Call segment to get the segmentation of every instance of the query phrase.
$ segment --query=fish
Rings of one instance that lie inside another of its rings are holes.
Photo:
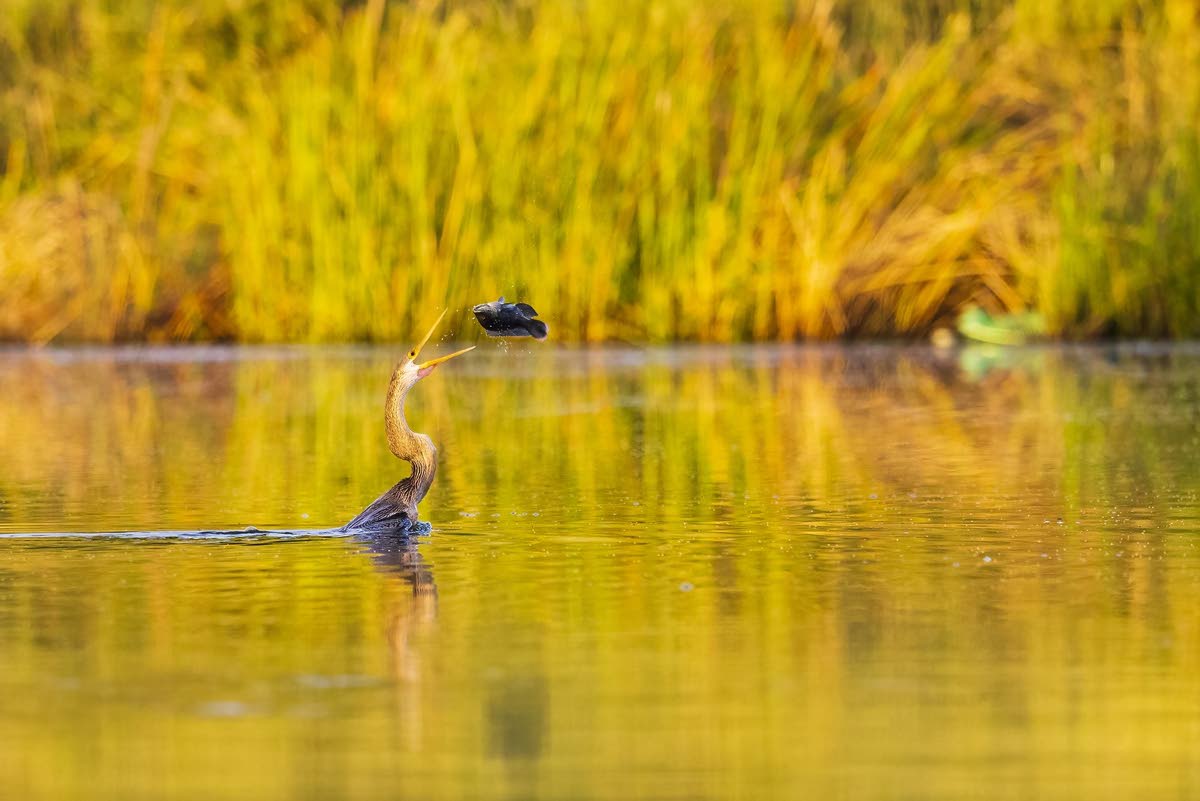
[[[538,314],[531,305],[521,302],[508,304],[502,295],[497,301],[475,305],[472,310],[478,322],[488,335],[494,337],[515,337],[530,336],[539,341],[547,338],[548,326],[544,322],[534,319]]]

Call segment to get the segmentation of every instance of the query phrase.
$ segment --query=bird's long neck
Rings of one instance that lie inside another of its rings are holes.
[[[405,379],[400,368],[396,368],[390,382],[387,397],[385,415],[386,434],[390,450],[397,457],[410,463],[412,467],[411,488],[415,503],[423,499],[434,479],[437,463],[437,450],[428,436],[412,431],[405,418],[405,399],[414,382]]]

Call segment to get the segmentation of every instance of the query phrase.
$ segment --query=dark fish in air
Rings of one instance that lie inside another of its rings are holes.
[[[530,336],[538,340],[544,340],[548,333],[548,327],[543,321],[533,319],[538,313],[527,303],[506,303],[502,295],[498,301],[475,305],[472,310],[477,320],[490,337],[513,337]]]

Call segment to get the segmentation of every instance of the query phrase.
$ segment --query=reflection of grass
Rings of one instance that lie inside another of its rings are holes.
[[[0,753],[0,777],[27,796],[103,796],[102,789],[148,787],[112,796],[153,798],[165,783],[189,798],[237,785],[264,799],[296,798],[298,769],[310,794],[358,800],[398,786],[408,798],[838,797],[851,764],[868,797],[960,798],[1018,772],[1030,796],[1127,797],[1130,785],[1153,788],[1145,797],[1190,797],[1190,773],[1162,768],[1191,762],[1197,736],[1178,699],[1194,697],[1199,655],[1194,545],[1172,522],[1197,520],[1193,416],[1196,361],[1090,362],[1077,372],[1059,350],[1016,351],[1026,360],[966,380],[955,363],[812,349],[735,361],[720,351],[672,354],[694,360],[679,370],[654,360],[608,371],[578,369],[601,354],[551,355],[542,349],[518,365],[481,359],[439,372],[412,395],[411,418],[442,447],[442,470],[423,509],[439,528],[418,546],[438,587],[436,618],[404,582],[376,569],[360,546],[336,539],[287,544],[7,543],[0,551],[0,638],[5,655],[0,737],[23,746]],[[195,365],[86,360],[62,369],[38,354],[0,361],[0,447],[3,529],[340,524],[398,475],[383,440],[381,398],[389,365],[385,353],[342,361],[319,353],[284,360]],[[526,763],[509,761],[495,743],[517,713],[544,732]],[[235,719],[204,716],[206,706],[232,699],[248,709]],[[350,690],[312,689],[313,676],[363,680]],[[561,373],[529,362],[560,357]],[[979,546],[998,558],[981,568]]]
[[[31,339],[86,338],[395,339],[418,327],[419,308],[464,304],[519,288],[550,316],[556,336],[581,340],[624,338],[724,340],[921,332],[969,301],[1001,310],[1039,309],[1058,333],[1197,334],[1199,314],[1200,188],[1200,23],[1186,1],[1127,0],[1093,5],[1039,0],[931,3],[903,13],[887,2],[835,2],[786,14],[766,0],[726,6],[680,2],[500,5],[367,2],[346,12],[314,4],[126,3],[118,15],[96,1],[8,4],[0,35],[0,336]]]
[[[809,497],[837,507],[839,497],[905,491],[934,493],[949,474],[965,491],[990,492],[1031,482],[1048,498],[1065,491],[1075,505],[1094,504],[1088,487],[1115,494],[1132,481],[1147,491],[1172,483],[1156,471],[1163,442],[1126,409],[1170,407],[1169,386],[1143,388],[1130,373],[1089,368],[1085,379],[1060,367],[1071,355],[1054,351],[1001,351],[1011,366],[965,363],[969,381],[956,361],[871,360],[850,352],[796,351],[735,362],[725,352],[697,352],[692,366],[672,367],[650,358],[640,367],[578,370],[603,353],[538,351],[524,355],[533,371],[513,374],[483,353],[474,354],[477,376],[467,366],[426,380],[409,403],[412,423],[435,437],[444,456],[430,507],[436,521],[438,508],[516,510],[539,505],[592,509],[613,492],[619,500],[656,499],[652,510],[611,505],[616,520],[653,514],[672,519],[713,519]],[[390,365],[384,353],[346,357],[333,350],[276,359],[210,363],[86,360],[65,369],[32,354],[0,364],[10,395],[0,409],[0,445],[8,530],[36,524],[50,501],[63,507],[47,517],[57,526],[86,529],[340,524],[406,470],[383,446],[381,396]],[[1071,487],[1056,482],[1073,474],[1071,447],[1088,447],[1088,464],[1137,468],[1137,475],[1113,470]],[[1099,428],[1112,406],[1124,422]],[[849,369],[855,380],[844,383],[837,377]]]

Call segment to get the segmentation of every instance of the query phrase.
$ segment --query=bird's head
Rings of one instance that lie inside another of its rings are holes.
[[[401,365],[399,371],[413,383],[427,376],[440,364],[461,355],[473,350],[475,346],[468,347],[447,355],[438,357],[418,364],[417,359],[422,349],[427,343],[445,315],[445,310],[421,341],[410,350],[405,361]]]

